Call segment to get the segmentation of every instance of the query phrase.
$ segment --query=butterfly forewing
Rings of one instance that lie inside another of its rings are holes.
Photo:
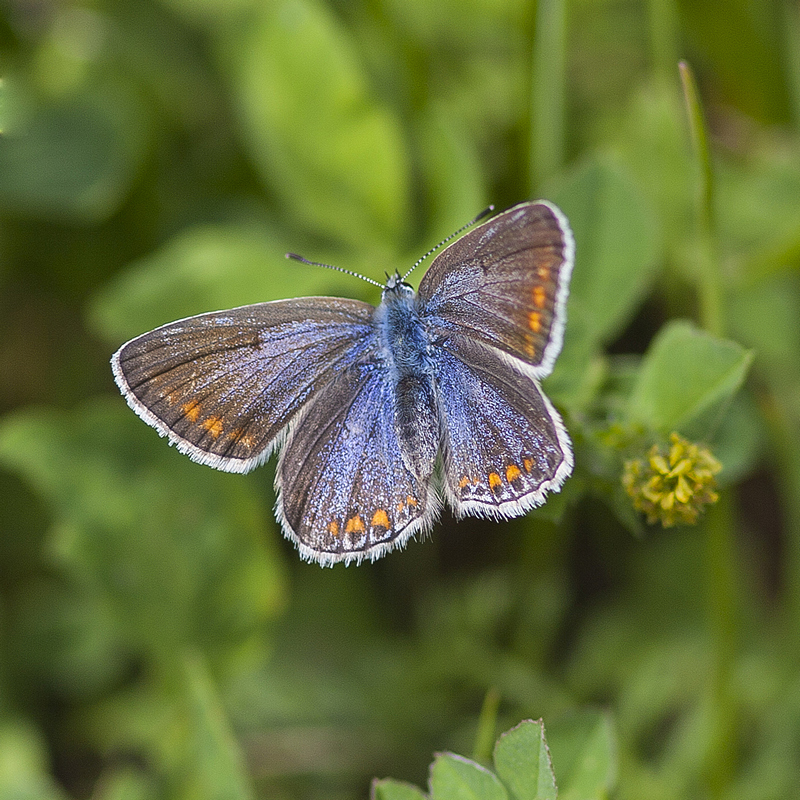
[[[419,298],[433,337],[459,332],[502,351],[520,361],[534,377],[541,378],[549,373],[561,346],[568,285],[574,257],[574,244],[571,232],[562,214],[548,203],[536,202],[514,207],[472,230],[446,249],[436,258],[419,285]]]
[[[343,368],[374,347],[374,335],[370,322],[374,308],[358,301],[329,298],[304,298],[296,300],[277,301],[191,317],[156,329],[123,345],[111,360],[115,378],[130,407],[192,459],[226,471],[245,472],[265,461],[278,437],[297,412]]]
[[[402,546],[416,531],[430,527],[437,510],[429,476],[423,479],[417,477],[404,465],[393,417],[393,388],[381,363],[358,364],[344,371],[316,398],[293,426],[280,458],[277,479],[279,489],[278,512],[286,534],[295,542],[304,557],[325,564],[369,558],[373,560],[395,546]]]

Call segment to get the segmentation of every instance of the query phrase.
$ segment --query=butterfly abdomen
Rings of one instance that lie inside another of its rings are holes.
[[[380,344],[379,350],[390,378],[394,406],[393,418],[404,464],[417,477],[426,479],[433,471],[440,441],[440,426],[434,388],[434,373],[429,354],[430,346],[429,338],[419,314],[413,290],[404,283],[385,289],[383,300],[375,315],[375,325]]]

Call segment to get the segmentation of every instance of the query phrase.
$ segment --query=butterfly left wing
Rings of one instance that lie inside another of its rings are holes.
[[[444,432],[444,487],[449,503],[457,516],[468,515],[497,518],[516,517],[543,503],[548,492],[559,490],[573,469],[573,457],[569,438],[560,417],[535,380],[523,374],[499,354],[486,346],[461,336],[451,336],[435,347],[433,353]]]
[[[114,377],[126,401],[139,416],[193,460],[228,472],[246,472],[267,460],[291,420],[337,372],[367,354],[376,345],[371,322],[375,307],[357,300],[311,297],[262,303],[219,312],[204,314],[170,323],[125,343],[111,358]]]
[[[433,339],[459,333],[490,346],[513,358],[526,373],[539,380],[549,374],[561,348],[569,283],[574,259],[574,242],[567,220],[555,206],[543,201],[521,204],[474,228],[438,255],[420,283],[418,297]]]
[[[430,528],[438,511],[438,504],[431,483],[431,476],[417,477],[405,466],[394,420],[394,386],[388,378],[385,365],[375,362],[357,364],[341,373],[312,402],[292,426],[279,460],[277,477],[278,497],[276,512],[287,538],[293,541],[305,559],[327,565],[342,561],[375,560],[397,546],[403,546],[413,534]]]

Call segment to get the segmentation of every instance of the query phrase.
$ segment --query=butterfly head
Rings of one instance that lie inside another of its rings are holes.
[[[393,300],[413,298],[414,294],[413,288],[409,283],[405,282],[399,272],[395,272],[395,274],[388,277],[382,293],[382,300],[385,302],[392,302]]]

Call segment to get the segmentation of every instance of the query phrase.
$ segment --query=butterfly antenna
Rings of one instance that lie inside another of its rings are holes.
[[[470,221],[448,236],[438,244],[432,248],[416,261],[408,271],[401,277],[404,281],[408,275],[418,266],[429,257],[450,241],[459,235],[464,231],[483,219],[494,211],[495,205],[490,205]]]
[[[322,267],[341,272],[363,280],[380,288],[384,288],[382,284],[370,278],[353,271],[340,267],[320,262],[309,260],[295,253],[286,253],[286,258],[292,259],[309,265]]]

